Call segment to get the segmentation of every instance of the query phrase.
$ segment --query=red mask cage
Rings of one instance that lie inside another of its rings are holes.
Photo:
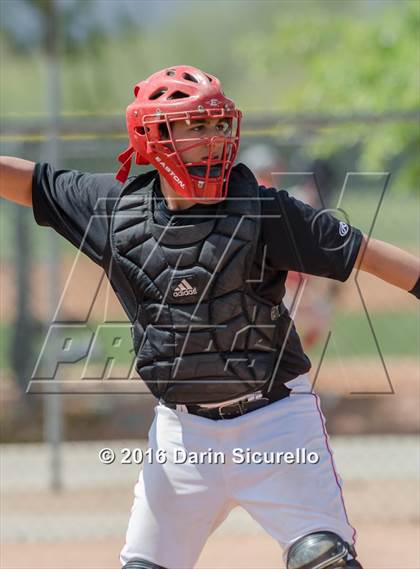
[[[167,113],[163,116],[147,115],[143,118],[144,132],[146,139],[147,157],[178,194],[187,199],[196,199],[201,201],[226,198],[229,176],[238,151],[240,135],[240,123],[241,115],[239,111],[205,109],[201,111],[191,111],[175,113]],[[218,136],[189,136],[185,138],[174,137],[173,126],[176,121],[182,121],[188,124],[193,121],[205,121],[209,119],[225,119],[228,124],[228,131]],[[187,161],[184,155],[197,148],[202,148],[206,158],[198,161]],[[161,125],[165,125],[167,136],[163,136]]]

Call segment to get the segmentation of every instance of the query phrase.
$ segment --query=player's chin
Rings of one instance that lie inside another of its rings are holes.
[[[194,177],[200,178],[203,180],[207,179],[214,180],[218,179],[222,176],[223,172],[222,164],[218,163],[209,167],[206,165],[201,165],[187,166],[187,169],[190,175]]]
[[[189,173],[198,184],[207,184],[208,186],[205,190],[201,189],[203,192],[203,197],[195,196],[194,200],[198,204],[212,205],[217,204],[225,200],[225,196],[219,197],[215,197],[217,186],[222,185],[222,177],[223,169],[221,164],[216,164],[209,167],[201,165],[197,166],[188,166],[187,168]]]

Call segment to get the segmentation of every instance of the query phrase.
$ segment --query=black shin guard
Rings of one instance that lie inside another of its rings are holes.
[[[289,549],[287,557],[287,569],[364,569],[356,559],[356,553],[354,547],[346,542],[339,536],[333,532],[325,531],[320,531],[305,536],[296,541]]]

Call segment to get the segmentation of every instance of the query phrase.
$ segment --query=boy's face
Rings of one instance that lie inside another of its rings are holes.
[[[181,158],[184,163],[194,163],[207,161],[211,155],[210,160],[220,160],[223,158],[224,144],[224,137],[231,137],[231,119],[221,118],[215,118],[213,119],[196,119],[189,121],[175,121],[171,124],[172,134],[177,149]],[[199,146],[199,139],[203,139],[203,144]],[[213,139],[210,146],[207,144],[209,139]]]

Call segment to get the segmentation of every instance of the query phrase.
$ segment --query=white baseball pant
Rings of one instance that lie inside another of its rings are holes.
[[[236,506],[242,506],[279,544],[285,553],[292,543],[308,533],[323,530],[335,532],[348,542],[354,545],[356,532],[348,520],[342,495],[341,482],[336,470],[325,427],[325,420],[320,409],[318,396],[311,392],[310,378],[305,374],[287,383],[293,390],[290,396],[237,418],[217,421],[171,409],[159,403],[155,408],[155,416],[148,435],[148,446],[156,453],[159,449],[166,458],[163,464],[156,461],[145,462],[134,491],[135,495],[124,546],[120,558],[123,564],[136,559],[144,559],[169,569],[193,569],[208,538]],[[290,452],[297,456],[296,449],[303,449],[312,459],[304,464],[286,462],[273,453]],[[186,452],[188,457],[197,457],[193,453],[202,452],[209,457],[196,464],[195,458],[183,462]],[[246,449],[258,454],[254,460],[245,460],[249,455]]]

